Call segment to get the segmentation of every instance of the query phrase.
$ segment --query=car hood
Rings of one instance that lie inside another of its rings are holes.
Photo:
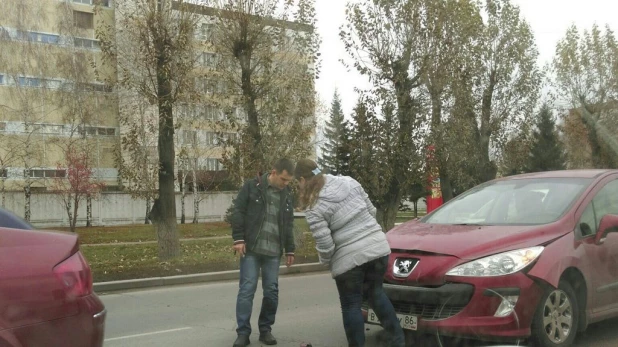
[[[543,245],[569,232],[567,228],[557,223],[545,225],[525,226],[495,226],[428,224],[416,221],[412,221],[397,226],[388,232],[387,236],[391,249],[398,250],[424,252],[454,256],[463,259],[475,259],[485,256],[519,248]]]

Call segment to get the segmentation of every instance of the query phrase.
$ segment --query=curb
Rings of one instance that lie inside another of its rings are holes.
[[[94,291],[98,293],[118,291],[133,289],[141,289],[175,285],[221,281],[234,280],[239,278],[239,270],[232,270],[228,271],[173,276],[126,280],[94,283]],[[289,275],[303,273],[328,271],[326,267],[319,263],[297,264],[289,268],[285,266],[280,266],[279,275]]]

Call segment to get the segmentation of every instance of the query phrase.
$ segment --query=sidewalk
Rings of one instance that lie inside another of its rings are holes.
[[[174,276],[127,280],[94,283],[94,290],[97,294],[134,289],[142,289],[174,285],[180,285],[221,281],[237,280],[239,277],[239,270],[195,274]],[[324,272],[329,270],[324,265],[317,263],[304,264],[294,265],[289,268],[284,265],[280,267],[280,275],[287,275],[300,274],[314,272]]]

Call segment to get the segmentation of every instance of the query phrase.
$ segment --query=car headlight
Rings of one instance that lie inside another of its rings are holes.
[[[520,271],[537,259],[544,249],[542,246],[539,246],[515,250],[490,256],[466,263],[458,266],[448,271],[446,275],[451,276],[482,277],[499,276],[511,274]]]

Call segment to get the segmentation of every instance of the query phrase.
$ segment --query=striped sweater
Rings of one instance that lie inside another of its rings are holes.
[[[325,183],[314,206],[306,211],[306,218],[315,241],[321,263],[328,265],[333,278],[356,267],[391,253],[384,233],[375,218],[376,210],[360,184],[350,177],[325,175]]]

